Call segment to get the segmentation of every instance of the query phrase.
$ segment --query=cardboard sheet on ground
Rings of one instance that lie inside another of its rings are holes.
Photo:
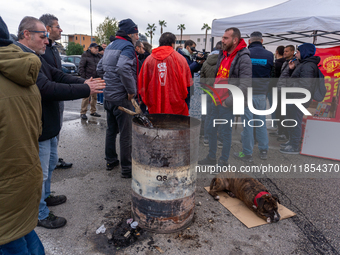
[[[252,211],[240,200],[237,198],[233,198],[229,196],[226,192],[217,192],[220,198],[219,201],[222,205],[226,208],[239,220],[245,225],[249,228],[260,226],[260,225],[269,224],[264,220],[260,218]],[[278,211],[281,216],[281,220],[289,218],[295,216],[296,214],[282,205],[280,204],[279,203],[278,210]],[[205,186],[205,190],[209,192],[210,188]]]

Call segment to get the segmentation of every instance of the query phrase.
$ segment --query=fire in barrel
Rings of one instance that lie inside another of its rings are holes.
[[[135,118],[132,126],[133,130],[132,134],[132,210],[135,220],[139,222],[139,226],[153,232],[162,233],[168,233],[175,232],[187,227],[192,221],[194,213],[195,202],[196,176],[195,168],[198,158],[198,153],[200,126],[200,121],[194,118],[180,115],[162,114],[152,114],[147,116],[152,123],[154,128],[145,127]]]

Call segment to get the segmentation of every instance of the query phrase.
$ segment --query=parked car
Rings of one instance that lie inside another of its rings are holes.
[[[75,64],[77,69],[77,73],[78,73],[79,63],[81,59],[81,55],[68,55],[70,56],[61,55],[61,59],[65,62],[69,62]]]
[[[75,64],[68,62],[61,61],[62,67],[62,71],[65,73],[73,75],[78,75],[76,66],[75,65]]]

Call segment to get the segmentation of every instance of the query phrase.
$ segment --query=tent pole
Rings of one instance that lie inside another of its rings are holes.
[[[313,44],[315,45],[317,42],[317,35],[316,37],[317,33],[317,30],[314,30],[312,34],[312,35],[316,35],[313,37]]]

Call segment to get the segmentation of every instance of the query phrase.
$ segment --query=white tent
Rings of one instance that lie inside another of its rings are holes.
[[[261,31],[265,39],[265,44],[272,43],[277,44],[281,44],[289,42],[294,43],[313,42],[313,38],[317,35],[317,39],[314,43],[318,46],[323,45],[340,45],[340,0],[290,0],[281,4],[275,6],[241,15],[225,18],[213,20],[212,27],[212,36],[217,37],[221,37],[224,33],[225,29],[231,27],[236,27],[240,29],[242,36],[247,38],[254,31]]]

